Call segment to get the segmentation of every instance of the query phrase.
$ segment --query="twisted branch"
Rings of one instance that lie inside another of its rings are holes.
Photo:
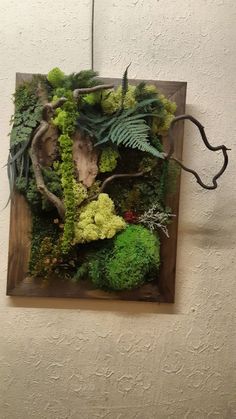
[[[210,190],[216,189],[218,185],[216,181],[225,171],[228,164],[228,157],[227,150],[231,150],[224,145],[217,146],[215,147],[210,144],[205,133],[204,128],[200,122],[192,116],[185,114],[187,115],[182,115],[175,117],[172,121],[170,126],[168,135],[170,146],[169,151],[164,158],[171,159],[177,162],[182,169],[188,172],[193,174],[197,181],[197,182],[202,188]],[[173,130],[175,123],[185,119],[189,120],[197,126],[201,135],[201,137],[206,147],[210,150],[215,152],[221,150],[224,158],[224,162],[219,172],[213,177],[212,181],[212,185],[207,185],[203,183],[200,177],[196,171],[187,167],[179,160],[172,156],[174,152],[174,143]]]
[[[57,208],[58,214],[63,220],[65,216],[65,210],[63,202],[54,194],[50,192],[45,184],[38,155],[38,151],[40,147],[41,140],[43,136],[47,131],[49,127],[49,122],[51,115],[55,109],[63,104],[67,99],[65,98],[60,98],[57,102],[53,103],[48,103],[44,105],[43,110],[43,118],[33,137],[29,153],[31,158],[32,163],[32,167],[34,172],[37,188],[42,195]]]
[[[83,94],[87,94],[96,92],[104,90],[113,89],[114,87],[114,85],[112,84],[104,84],[102,85],[98,85],[93,87],[87,88],[80,88],[76,89],[73,91],[73,95],[75,99],[78,99],[79,96]]]
[[[144,172],[136,172],[138,173],[133,173],[119,174],[115,174],[111,176],[104,180],[104,181],[101,186],[100,191],[100,193],[102,193],[109,183],[116,179],[129,178],[139,177],[143,176]]]

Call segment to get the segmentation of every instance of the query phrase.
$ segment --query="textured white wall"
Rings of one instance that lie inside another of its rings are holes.
[[[235,38],[236,1],[230,0],[96,0],[96,17],[95,66],[102,76],[119,76],[131,60],[130,77],[188,81],[188,110],[203,122],[212,145],[224,142],[232,148],[229,168],[217,191],[207,192],[200,189],[189,175],[182,175],[181,192],[181,211],[179,231],[176,304],[172,306],[140,303],[95,302],[43,299],[10,299],[5,296],[9,215],[9,208],[0,212],[0,275],[0,419],[166,419],[236,419],[235,385],[233,363],[235,356],[235,266],[236,222],[235,147],[236,63]],[[0,167],[6,162],[8,148],[8,122],[13,109],[10,96],[14,90],[15,72],[45,72],[57,65],[67,72],[88,68],[90,61],[90,0],[0,0],[0,110],[1,144]],[[184,158],[188,164],[201,170],[207,180],[220,167],[220,157],[204,149],[194,128],[187,126],[185,132]],[[8,188],[5,170],[1,168],[1,209],[7,200]]]

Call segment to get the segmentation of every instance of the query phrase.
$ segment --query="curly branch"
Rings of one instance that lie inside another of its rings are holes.
[[[169,152],[165,156],[166,159],[171,159],[177,162],[183,170],[193,174],[197,181],[197,182],[202,188],[210,190],[216,189],[218,185],[217,180],[225,171],[228,164],[228,157],[227,150],[231,150],[224,145],[217,146],[215,147],[210,144],[205,133],[204,127],[202,125],[197,119],[190,115],[182,115],[175,117],[172,121],[170,126],[168,135],[170,146]],[[172,156],[174,152],[174,145],[173,128],[175,123],[185,119],[189,120],[197,126],[201,135],[201,137],[206,147],[210,150],[215,152],[221,150],[223,154],[224,158],[224,162],[219,172],[213,177],[212,181],[212,185],[207,185],[203,183],[200,177],[196,171],[187,167],[181,162],[179,160]]]
[[[104,84],[102,85],[98,85],[93,87],[87,88],[82,88],[76,89],[73,91],[73,95],[76,100],[80,95],[85,94],[93,93],[96,92],[104,90],[106,90],[114,88],[114,85],[112,84]]]
[[[109,183],[111,183],[113,180],[118,179],[140,177],[144,175],[144,172],[136,172],[138,173],[133,173],[119,174],[115,174],[111,176],[106,179],[105,179],[100,188],[100,193],[102,193]]]

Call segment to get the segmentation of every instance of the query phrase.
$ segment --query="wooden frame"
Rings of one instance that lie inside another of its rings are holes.
[[[30,210],[23,196],[15,192],[11,203],[9,249],[7,289],[7,295],[16,296],[57,297],[64,297],[98,299],[107,299],[161,302],[174,303],[177,240],[180,180],[180,176],[178,177],[176,193],[172,196],[168,197],[167,202],[176,216],[169,228],[170,239],[161,234],[161,260],[162,262],[159,274],[159,278],[135,290],[118,292],[106,292],[96,289],[84,282],[75,283],[71,281],[63,281],[59,278],[46,281],[43,279],[33,279],[28,276],[27,271],[30,252],[30,243],[31,215]],[[177,104],[177,115],[184,114],[185,110],[186,90],[187,84],[184,82],[159,81],[147,80],[148,83],[155,84],[162,93]],[[175,157],[181,160],[182,156],[183,136],[183,121],[174,127],[175,146]],[[32,75],[28,74],[17,73],[16,78],[16,85],[18,87],[23,82],[31,79]],[[106,83],[112,83],[116,85],[120,83],[120,79],[101,79]],[[131,80],[131,83],[137,84],[142,80]]]

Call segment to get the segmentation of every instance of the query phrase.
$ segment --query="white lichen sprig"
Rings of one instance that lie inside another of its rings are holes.
[[[168,208],[164,210],[159,204],[154,204],[150,209],[146,211],[139,217],[138,222],[143,225],[147,227],[150,231],[153,231],[157,229],[161,229],[165,235],[169,238],[169,234],[167,226],[170,222],[171,217],[175,217],[175,214],[172,214]]]

